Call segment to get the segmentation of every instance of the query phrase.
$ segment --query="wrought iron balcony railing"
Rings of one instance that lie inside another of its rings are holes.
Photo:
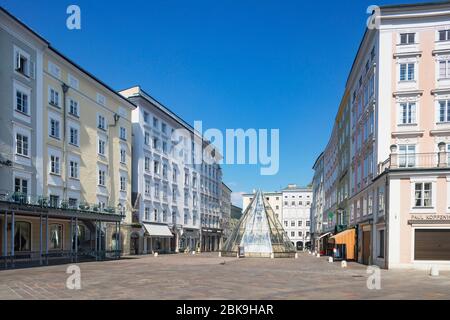
[[[68,200],[53,199],[50,197],[39,195],[30,195],[25,193],[19,192],[12,192],[0,190],[0,202],[5,202],[18,205],[24,205],[52,209],[66,210],[86,212],[95,213],[110,214],[114,214],[121,215],[122,211],[121,208],[111,207],[104,207],[98,204],[89,203],[84,201],[75,203]]]

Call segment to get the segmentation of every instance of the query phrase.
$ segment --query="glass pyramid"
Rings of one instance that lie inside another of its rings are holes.
[[[227,256],[234,256],[238,255],[248,257],[285,257],[293,257],[295,254],[295,247],[289,239],[281,224],[276,217],[269,203],[265,200],[264,195],[261,191],[258,191],[250,204],[245,211],[239,222],[225,243],[222,250],[222,255]]]

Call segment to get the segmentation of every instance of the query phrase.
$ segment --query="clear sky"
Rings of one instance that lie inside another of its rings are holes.
[[[311,167],[327,142],[348,73],[365,29],[367,7],[372,4],[385,4],[423,2],[411,0],[378,1],[354,0],[339,1],[221,0],[158,0],[140,1],[134,0],[110,1],[74,0],[68,1],[0,0],[1,5],[49,41],[57,49],[117,90],[139,84],[153,96],[191,124],[196,120],[202,120],[204,128],[232,129],[237,128],[276,128],[280,130],[280,170],[276,176],[261,176],[258,166],[241,165],[223,166],[224,180],[234,192],[233,197],[234,203],[240,205],[239,194],[257,188],[267,191],[278,190],[290,183],[305,185],[311,181],[313,173]],[[66,9],[71,3],[81,7],[81,30],[71,31],[66,28]]]

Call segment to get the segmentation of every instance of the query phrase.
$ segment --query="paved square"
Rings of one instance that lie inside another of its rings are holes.
[[[318,258],[302,253],[298,259],[250,259],[220,258],[215,254],[183,255],[144,256],[122,259],[117,261],[80,263],[81,273],[81,290],[70,290],[66,288],[66,281],[69,276],[66,272],[68,265],[64,265],[0,271],[0,299],[450,299],[450,272],[441,272],[440,276],[435,278],[428,276],[426,271],[402,270],[381,270],[381,290],[369,290],[366,285],[367,277],[365,266],[350,262],[347,269],[342,269],[339,263],[328,264],[325,257]]]

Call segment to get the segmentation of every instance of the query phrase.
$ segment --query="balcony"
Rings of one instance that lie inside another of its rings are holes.
[[[429,153],[398,153],[397,146],[391,146],[391,153],[388,159],[378,165],[378,174],[382,173],[388,169],[394,169],[398,170],[403,169],[407,170],[416,168],[421,169],[444,168],[450,168],[450,152],[447,152],[445,143],[439,143],[439,152]]]
[[[121,217],[122,213],[121,207],[103,207],[96,203],[95,204],[84,202],[71,203],[70,201],[66,200],[53,199],[50,197],[39,195],[31,195],[20,192],[12,192],[0,190],[0,203],[11,206],[27,210],[44,210],[48,211],[50,210],[57,211],[61,213],[66,212],[85,214],[92,214],[113,215]]]

